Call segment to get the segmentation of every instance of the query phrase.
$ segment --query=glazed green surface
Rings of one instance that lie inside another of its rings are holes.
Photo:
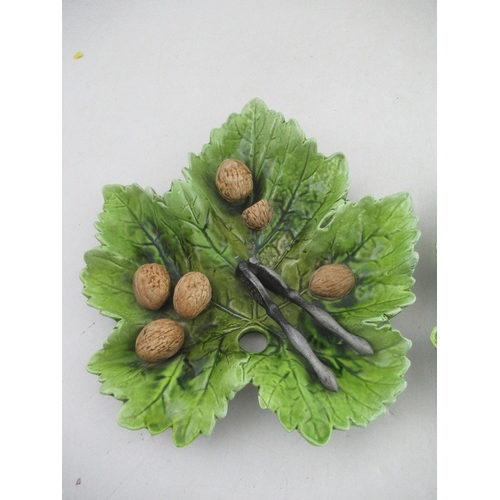
[[[434,327],[432,331],[430,336],[430,340],[433,346],[437,349],[437,327]]]
[[[378,200],[368,197],[355,204],[346,200],[348,181],[347,165],[342,153],[326,157],[318,153],[315,141],[307,139],[297,124],[268,109],[261,100],[253,100],[238,114],[233,114],[221,128],[214,130],[199,155],[191,155],[184,181],[174,181],[171,190],[161,197],[148,187],[111,185],[103,187],[104,207],[96,226],[100,245],[85,254],[86,266],[81,275],[89,305],[118,321],[103,347],[89,361],[88,370],[100,376],[102,392],[124,401],[117,421],[129,429],[148,428],[151,433],[159,433],[171,427],[173,443],[181,447],[191,442],[201,433],[210,435],[218,418],[225,417],[229,400],[249,382],[258,387],[260,406],[274,411],[285,429],[298,430],[305,439],[316,445],[327,443],[333,429],[347,429],[351,424],[364,426],[385,411],[406,385],[403,377],[409,366],[406,354],[411,345],[387,321],[414,300],[412,274],[418,260],[413,248],[419,235],[410,197],[403,192]],[[318,357],[334,372],[339,384],[339,392],[326,391],[280,329],[248,295],[234,275],[237,263],[252,256],[279,272],[290,286],[334,316],[347,330],[368,340],[375,351],[373,356],[361,356],[332,335],[324,331],[298,307],[272,294],[287,320],[304,334]],[[193,320],[181,320],[173,309],[171,297],[159,311],[148,311],[135,302],[131,280],[136,269],[148,261],[166,265],[174,285],[180,276],[190,271],[202,271],[212,283],[213,299],[203,313]],[[164,317],[174,318],[184,327],[186,340],[179,354],[162,364],[149,364],[139,359],[134,348],[136,336],[149,321]],[[329,263],[341,263],[351,267],[357,282],[351,294],[334,301],[317,300],[307,291],[308,280],[317,267]],[[215,171],[225,158],[239,158],[253,172],[254,192],[245,202],[237,205],[224,201],[215,187]],[[239,216],[245,208],[265,197],[274,209],[270,225],[258,233],[247,228]],[[239,346],[239,338],[250,332],[260,332],[267,338],[267,346],[261,353],[248,353]]]

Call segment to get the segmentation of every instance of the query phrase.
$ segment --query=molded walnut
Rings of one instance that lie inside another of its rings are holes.
[[[174,308],[181,318],[192,319],[201,313],[206,307],[211,300],[212,290],[209,280],[205,275],[199,272],[189,272],[182,277],[177,284],[174,290],[173,301]]]
[[[355,279],[353,273],[347,266],[339,264],[328,264],[317,269],[311,278],[309,284],[309,289],[311,293],[318,297],[326,299],[337,299],[349,293],[353,288],[355,284]]]
[[[252,192],[253,186],[252,174],[246,165],[240,161],[235,159],[226,159],[219,165],[216,175],[216,185],[222,197],[230,202],[240,201],[247,197]]]
[[[135,349],[138,356],[142,359],[149,362],[157,362],[166,360],[176,354],[182,346],[184,339],[184,331],[181,325],[175,321],[170,319],[160,319],[150,323],[143,328],[136,339]]]
[[[246,225],[251,229],[260,230],[266,227],[270,222],[272,218],[272,209],[267,200],[261,199],[260,201],[251,206],[244,210],[242,214],[242,218]]]
[[[168,298],[170,291],[170,277],[165,267],[155,263],[143,265],[136,270],[133,279],[133,290],[135,298],[140,305],[151,310],[157,310],[165,303]]]

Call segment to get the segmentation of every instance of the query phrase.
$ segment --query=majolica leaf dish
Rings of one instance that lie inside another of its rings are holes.
[[[432,331],[431,330],[430,340],[433,346],[437,349],[437,327],[434,327]]]
[[[199,155],[191,154],[183,179],[174,181],[164,196],[136,185],[110,185],[103,187],[104,205],[96,226],[100,245],[84,254],[86,265],[81,274],[87,303],[118,322],[103,346],[89,361],[87,370],[100,376],[101,391],[124,402],[117,417],[120,425],[130,429],[146,428],[154,435],[172,427],[172,441],[182,447],[201,434],[210,435],[218,419],[226,415],[229,400],[248,383],[257,387],[260,406],[274,411],[285,430],[297,430],[311,444],[320,445],[328,442],[333,429],[348,429],[351,425],[364,426],[384,412],[405,387],[404,375],[410,365],[406,355],[411,343],[390,325],[390,319],[414,301],[412,275],[418,259],[414,248],[419,236],[409,194],[399,193],[377,200],[369,196],[356,203],[347,200],[348,174],[346,159],[339,153],[326,157],[318,153],[315,141],[307,139],[297,123],[268,108],[256,98],[212,133]],[[182,317],[173,306],[172,294],[154,311],[139,303],[134,293],[134,275],[141,266],[154,263],[166,268],[171,290],[188,273],[203,273],[211,286],[210,294],[195,318]],[[167,318],[184,331],[182,346],[171,357],[150,362],[136,353],[136,340],[147,324]],[[223,196],[216,180],[219,167],[228,159],[250,170],[251,192],[236,202]],[[324,281],[310,280],[319,268],[336,265],[352,280],[341,294],[321,297],[313,286],[323,286]],[[239,345],[244,335],[257,332],[266,338],[266,347],[260,352],[248,352]]]

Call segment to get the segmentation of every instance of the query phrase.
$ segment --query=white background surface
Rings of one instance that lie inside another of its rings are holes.
[[[93,1],[88,2],[64,0],[63,7],[63,499],[184,499],[328,498],[388,500],[436,499],[436,352],[428,340],[436,320],[436,2],[416,0],[338,1]],[[412,343],[406,389],[384,415],[366,427],[334,432],[329,443],[319,448],[309,444],[296,432],[286,433],[273,413],[259,408],[256,388],[246,387],[229,403],[228,416],[218,422],[211,437],[201,436],[184,449],[173,446],[169,430],[157,436],[121,428],[115,423],[121,402],[99,394],[99,379],[85,370],[89,357],[101,347],[115,322],[86,305],[79,276],[85,251],[97,245],[93,224],[102,208],[102,186],[109,183],[150,185],[159,194],[169,189],[173,178],[181,178],[189,152],[199,153],[210,132],[254,97],[259,97],[271,108],[297,120],[307,136],[317,139],[319,152],[328,155],[342,150],[350,165],[350,199],[356,201],[366,195],[381,197],[404,190],[411,194],[422,235],[416,248],[420,256],[414,289],[418,300],[394,319],[393,323]],[[79,50],[85,54],[80,60],[72,57]]]

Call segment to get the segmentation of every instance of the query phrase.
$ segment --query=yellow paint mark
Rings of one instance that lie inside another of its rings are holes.
[[[84,56],[83,52],[80,52],[80,51],[76,53],[73,57],[75,59],[79,59]]]

